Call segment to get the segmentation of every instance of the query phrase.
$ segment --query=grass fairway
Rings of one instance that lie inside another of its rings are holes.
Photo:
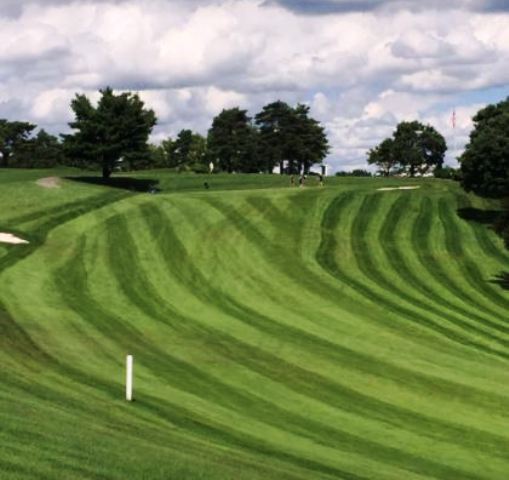
[[[494,206],[462,192],[455,183],[435,180],[331,179],[326,187],[288,188],[288,179],[262,176],[212,176],[210,191],[203,188],[204,176],[173,176],[164,172],[145,172],[140,178],[159,179],[163,193],[152,195],[67,181],[58,189],[41,189],[33,180],[52,173],[0,171],[0,231],[16,232],[32,242],[28,245],[0,247],[0,479],[17,479],[230,479],[461,480],[509,478],[509,292],[492,280],[509,269],[509,257],[501,242],[484,223],[465,220],[457,214]],[[135,356],[135,403],[123,402],[124,358],[128,352]],[[404,184],[420,185],[420,190],[380,192],[378,188]]]

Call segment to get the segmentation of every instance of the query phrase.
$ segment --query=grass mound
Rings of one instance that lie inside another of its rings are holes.
[[[485,223],[464,212],[493,211],[497,207],[462,192],[448,181],[420,180],[416,190],[377,191],[400,185],[395,179],[331,179],[326,188],[289,188],[287,178],[259,176],[214,176],[210,190],[202,189],[207,177],[148,172],[136,178],[158,182],[159,195],[64,180],[59,189],[40,189],[32,172],[2,172],[0,226],[31,240],[27,246],[0,246],[0,470],[2,479],[170,479],[506,479],[509,468],[509,330],[508,319],[509,294],[498,281],[509,269],[509,257],[501,242]],[[124,357],[128,352],[135,356],[135,403],[123,402]]]

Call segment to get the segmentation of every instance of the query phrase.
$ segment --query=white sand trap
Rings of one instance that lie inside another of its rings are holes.
[[[17,244],[28,244],[29,242],[14,235],[9,233],[0,233],[0,243]]]
[[[419,186],[402,186],[400,187],[386,187],[376,189],[379,191],[403,190],[412,190],[422,188]]]
[[[38,185],[44,188],[60,188],[61,179],[58,177],[46,177],[44,178],[39,179],[36,181],[37,185]]]

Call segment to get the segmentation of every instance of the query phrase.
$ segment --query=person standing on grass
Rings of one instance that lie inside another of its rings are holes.
[[[318,177],[319,186],[323,187],[324,185],[323,179],[323,175],[321,174],[319,174]]]
[[[295,186],[295,179],[293,175],[291,175],[290,180],[290,185],[291,187]]]

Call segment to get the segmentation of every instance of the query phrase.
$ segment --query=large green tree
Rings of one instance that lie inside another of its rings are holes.
[[[30,168],[42,168],[53,167],[63,163],[63,148],[58,138],[48,133],[44,129],[40,129],[36,136],[19,143],[15,148],[12,154],[12,165],[17,167]]]
[[[398,165],[398,161],[396,159],[394,151],[394,140],[391,138],[387,138],[380,143],[380,144],[368,151],[368,164],[375,165],[379,168],[379,172],[384,176],[389,176],[395,170]]]
[[[255,116],[255,122],[259,130],[259,152],[263,165],[265,171],[271,172],[276,165],[279,165],[281,174],[283,172],[283,163],[290,155],[291,143],[294,136],[293,127],[293,123],[295,119],[294,111],[287,103],[280,101],[276,101],[263,107],[262,111]]]
[[[10,159],[16,149],[21,149],[29,140],[31,133],[37,127],[29,122],[9,121],[5,119],[0,119],[0,167],[5,167],[9,166]]]
[[[396,159],[404,171],[406,171],[412,178],[417,173],[423,174],[429,171],[442,166],[447,148],[445,139],[435,128],[430,125],[425,125],[417,121],[399,123],[393,137],[394,142],[393,146]]]
[[[307,173],[312,165],[323,161],[329,150],[327,138],[323,127],[314,119],[309,116],[309,106],[299,104],[294,108],[281,101],[276,101],[265,106],[255,117],[255,122],[259,129],[259,154],[263,161],[265,170],[271,172],[277,164],[280,168],[280,172],[284,173],[283,163],[287,162],[287,172],[295,174],[301,172]]]
[[[444,138],[432,125],[425,125],[417,121],[405,122],[398,123],[392,137],[386,139],[368,152],[368,163],[377,165],[383,175],[388,175],[395,170],[406,173],[413,177],[417,174],[424,174],[442,166],[447,146]]]
[[[167,160],[166,153],[162,145],[157,145],[151,144],[149,145],[150,159],[150,168],[163,168],[167,167]]]
[[[241,172],[250,173],[260,171],[261,167],[257,153],[257,134],[246,111],[236,107],[231,109],[225,109],[213,119],[213,123],[208,133],[207,144],[208,158],[221,170],[229,172]]]
[[[175,140],[171,142],[171,145],[168,153],[169,161],[169,166],[173,167],[177,167],[181,169],[188,169],[198,164],[204,164],[205,162],[206,151],[207,147],[206,140],[203,136],[188,129],[183,129],[178,134]]]
[[[85,95],[78,95],[71,101],[71,107],[75,115],[75,120],[68,125],[76,132],[70,135],[64,135],[64,143],[67,153],[79,164],[83,166],[99,166],[102,170],[103,177],[108,179],[119,161],[126,163],[130,168],[134,168],[137,163],[146,164],[150,157],[148,138],[156,121],[155,113],[151,110],[145,108],[144,104],[137,94],[129,92],[116,95],[110,87],[100,91],[101,97],[96,107],[91,102]]]
[[[509,196],[509,96],[506,100],[494,105],[490,105],[482,109],[473,117],[474,127],[470,135],[470,140],[460,158],[462,177],[462,185],[468,191],[472,191],[482,196],[500,198]]]
[[[313,118],[309,116],[310,107],[299,103],[294,109],[295,121],[293,149],[292,154],[289,160],[296,162],[297,170],[293,168],[291,173],[295,173],[302,172],[306,174],[309,173],[310,167],[315,164],[321,163],[325,158],[329,151],[329,145],[325,130],[319,122]]]
[[[481,110],[473,117],[474,127],[470,135],[470,140],[460,158],[462,186],[468,191],[472,191],[481,196],[501,199],[506,211],[495,224],[495,228],[503,237],[509,249],[509,98],[497,104],[489,105]]]

